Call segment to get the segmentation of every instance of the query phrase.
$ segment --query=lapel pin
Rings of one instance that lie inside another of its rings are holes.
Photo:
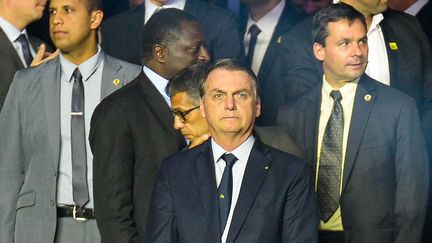
[[[390,42],[389,45],[390,49],[394,51],[398,50],[398,47],[396,42]]]
[[[269,170],[269,166],[265,166],[264,168],[265,170]]]
[[[219,198],[222,199],[224,199],[224,195],[222,194],[220,194]]]
[[[114,79],[113,82],[114,86],[118,86],[120,84],[120,80],[118,79]]]
[[[282,36],[279,36],[277,39],[277,43],[280,44],[282,43]]]
[[[369,94],[367,94],[364,96],[364,100],[367,102],[370,102],[372,98],[373,97]]]

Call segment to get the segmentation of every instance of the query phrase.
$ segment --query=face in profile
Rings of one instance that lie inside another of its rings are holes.
[[[366,31],[366,28],[362,22],[357,19],[350,23],[346,18],[338,21],[327,23],[328,36],[325,40],[325,47],[317,43],[314,44],[314,53],[317,59],[323,62],[323,66],[326,79],[333,87],[337,86],[341,87],[344,83],[353,81],[360,77],[364,72],[367,66],[368,50]]]
[[[90,46],[94,46],[95,39],[92,35],[92,31],[97,30],[101,22],[103,14],[100,10],[89,12],[87,2],[87,0],[51,0],[49,9],[50,17],[50,35],[52,40],[56,47],[60,49],[64,53],[70,53],[71,51],[84,52],[89,49]]]
[[[211,133],[214,138],[225,136],[238,136],[247,138],[252,131],[255,119],[260,115],[260,102],[256,95],[251,77],[245,71],[235,71],[219,68],[212,71],[208,76],[204,94],[201,104],[201,115],[207,119]]]
[[[166,46],[166,61],[165,65],[168,72],[169,78],[171,78],[179,72],[189,66],[195,63],[200,62],[209,61],[210,59],[207,51],[204,46],[204,36],[200,27],[197,22],[189,21],[182,21],[181,26],[182,30],[178,37],[178,40],[174,41]]]
[[[30,23],[41,18],[43,14],[43,12],[47,4],[47,0],[13,0],[15,1],[10,1],[12,5],[11,6],[14,11],[17,15],[17,19],[18,18],[22,21],[28,23]]]
[[[190,98],[186,92],[179,92],[174,95],[171,100],[171,106],[173,110],[181,112],[185,112],[190,111],[182,117],[176,115],[174,118],[174,128],[181,131],[182,135],[186,138],[192,143],[197,139],[204,135],[209,133],[208,125],[205,119],[200,115],[199,108],[195,108],[200,105],[198,101],[194,101]]]

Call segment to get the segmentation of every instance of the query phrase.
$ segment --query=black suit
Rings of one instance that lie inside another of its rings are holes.
[[[229,243],[273,242],[308,243],[316,242],[318,225],[316,205],[309,168],[304,162],[295,157],[271,148],[256,140],[247,163],[237,203],[235,207],[227,239]],[[174,155],[164,160],[156,180],[150,207],[147,242],[197,242],[216,243],[221,241],[216,180],[215,175],[215,166],[210,140],[185,152]]]
[[[432,46],[432,2],[432,1],[430,1],[425,5],[424,5],[422,9],[417,13],[416,17],[421,25],[427,36]]]
[[[184,9],[184,11],[194,16],[201,25],[204,33],[205,43],[210,56],[213,61],[224,58],[235,58],[243,60],[244,56],[243,51],[243,46],[240,40],[240,36],[235,15],[229,11],[200,0],[187,0]],[[145,5],[143,4],[137,8],[126,11],[105,21],[102,25],[101,31],[102,35],[102,47],[108,54],[133,63],[141,64],[141,49],[142,45],[141,30],[144,24]]]
[[[276,123],[278,111],[281,104],[283,104],[284,98],[282,80],[277,75],[283,67],[282,63],[275,61],[280,53],[281,44],[283,41],[282,35],[289,31],[298,21],[300,19],[299,15],[287,1],[284,9],[280,17],[261,63],[261,65],[257,75],[260,87],[261,95],[261,116],[255,121],[259,125],[266,126],[275,125]],[[248,12],[242,17],[241,32],[244,36],[247,30],[246,30],[248,18]]]
[[[16,72],[17,71],[24,68],[24,66],[16,50],[2,29],[0,27],[0,58],[1,56],[0,63],[0,112],[9,89],[9,87],[13,79]],[[29,37],[29,41],[32,46],[35,51],[42,42],[38,38]]]
[[[90,136],[90,143],[94,157],[94,199],[96,218],[103,242],[138,242],[143,241],[146,224],[147,214],[151,191],[156,173],[162,159],[171,154],[177,152],[185,145],[185,141],[179,132],[173,129],[173,119],[170,113],[168,105],[148,78],[142,72],[137,78],[123,88],[104,99],[96,109],[92,118]]]
[[[358,84],[354,101],[344,163],[342,189],[340,200],[342,219],[346,241],[351,243],[417,243],[420,239],[426,211],[428,180],[428,164],[426,148],[422,134],[418,113],[412,98],[394,89],[363,75]],[[321,100],[321,85],[317,85],[301,97],[281,110],[278,122],[289,127],[291,134],[305,156],[305,160],[314,168],[312,175],[316,176],[316,163]]]

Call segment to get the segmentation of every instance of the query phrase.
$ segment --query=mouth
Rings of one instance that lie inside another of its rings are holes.
[[[357,63],[353,63],[347,64],[347,66],[353,69],[362,69],[364,65],[365,62],[355,62]]]
[[[53,36],[57,38],[59,38],[63,37],[67,35],[67,32],[63,31],[53,31]]]

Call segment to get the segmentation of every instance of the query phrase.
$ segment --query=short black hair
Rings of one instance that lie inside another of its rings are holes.
[[[83,0],[85,1],[86,1],[88,11],[91,13],[93,11],[97,10],[101,10],[102,6],[101,8],[101,2],[100,0]],[[82,0],[80,0],[82,1],[84,1]]]
[[[190,66],[183,70],[179,73],[171,80],[166,88],[166,91],[170,98],[171,98],[178,93],[182,92],[186,92],[188,96],[196,104],[194,105],[199,105],[200,98],[200,94],[199,90],[200,84],[204,79],[208,71],[211,67],[211,64],[207,62],[200,62]]]
[[[363,15],[350,5],[343,3],[336,3],[338,4],[333,4],[329,6],[318,11],[313,18],[312,33],[314,43],[318,43],[325,47],[325,39],[329,36],[328,27],[328,23],[332,22],[336,22],[343,19],[347,19],[351,25],[355,20],[360,20],[364,25],[367,30],[367,26],[365,18]]]
[[[154,45],[159,44],[164,45],[168,45],[178,40],[182,30],[181,24],[186,21],[197,22],[197,20],[191,15],[181,10],[173,8],[170,8],[161,10],[154,14],[152,16],[147,22],[144,26],[142,30],[142,51],[141,55],[142,63],[144,64],[152,58]]]
[[[248,75],[251,79],[253,88],[254,89],[255,97],[258,100],[260,96],[260,92],[259,88],[258,79],[252,69],[243,63],[235,59],[220,59],[209,69],[203,80],[200,85],[200,97],[203,98],[205,94],[205,90],[207,83],[208,77],[211,72],[217,69],[222,69],[232,71],[242,71],[248,74]]]

